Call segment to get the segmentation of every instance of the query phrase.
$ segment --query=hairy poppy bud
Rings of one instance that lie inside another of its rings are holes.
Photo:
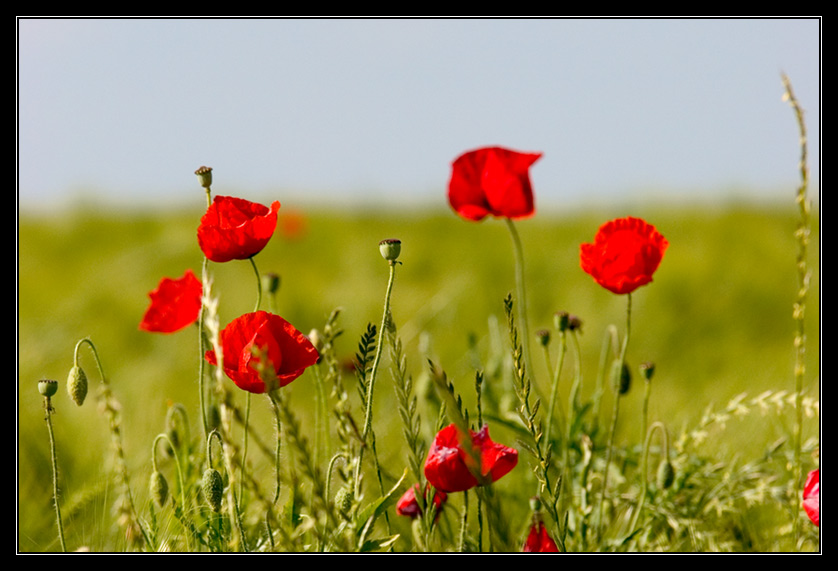
[[[612,369],[612,376],[615,388],[621,396],[627,394],[631,385],[631,373],[629,367],[624,362],[621,368],[619,362],[615,362]]]
[[[58,382],[54,380],[39,380],[38,383],[38,389],[40,394],[46,397],[51,397],[57,392]]]
[[[82,405],[87,395],[88,389],[88,383],[86,375],[82,368],[76,364],[72,368],[68,376],[67,390],[71,398],[78,406]]]
[[[385,260],[392,263],[396,261],[400,254],[401,248],[401,243],[399,239],[384,239],[379,244],[380,251]]]
[[[220,512],[223,494],[223,480],[221,475],[216,469],[207,469],[204,473],[202,481],[202,490],[207,501],[214,512]]]
[[[536,336],[538,343],[544,347],[546,347],[549,345],[550,339],[550,332],[545,329],[541,329],[536,332]]]
[[[149,488],[150,495],[160,508],[165,505],[168,495],[168,484],[165,478],[161,472],[156,470],[151,473]]]
[[[212,183],[212,167],[202,166],[195,171],[195,174],[198,178],[200,185],[204,188],[209,188]]]
[[[335,499],[335,503],[341,513],[348,514],[351,509],[354,499],[354,491],[348,484],[347,486],[341,487],[336,494]]]
[[[658,488],[662,490],[668,488],[672,485],[675,476],[673,467],[668,459],[664,459],[659,466],[657,471],[656,480]]]

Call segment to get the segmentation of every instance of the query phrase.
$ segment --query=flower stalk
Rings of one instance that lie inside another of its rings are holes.
[[[53,480],[53,497],[56,515],[56,520],[60,545],[63,552],[67,551],[61,514],[59,498],[58,475],[56,447],[51,415],[53,411],[51,403],[51,397],[56,393],[57,387],[57,381],[51,380],[43,380],[38,383],[39,391],[44,398],[45,419],[48,430],[50,445],[50,452]]]
[[[361,468],[365,449],[369,441],[369,436],[372,429],[372,419],[375,381],[383,350],[384,334],[390,314],[390,303],[395,277],[395,269],[397,262],[396,258],[400,252],[400,242],[398,250],[394,248],[382,248],[384,243],[380,244],[381,253],[389,263],[389,278],[384,300],[383,314],[379,334],[379,338],[366,389],[365,418],[361,436],[362,445],[359,450],[359,455],[356,467],[355,482],[355,497],[360,497]],[[392,242],[388,239],[383,242]]]

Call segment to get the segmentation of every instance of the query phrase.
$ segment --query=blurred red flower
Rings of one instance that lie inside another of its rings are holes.
[[[277,224],[277,213],[281,204],[275,200],[270,208],[240,198],[217,195],[201,219],[197,232],[199,246],[207,258],[215,262],[226,262],[234,259],[241,260],[247,259],[260,252],[272,237]]]
[[[202,285],[193,272],[188,269],[180,279],[163,278],[156,289],[148,294],[151,302],[139,325],[139,329],[151,332],[170,333],[177,331],[195,322],[198,318],[201,308]]]
[[[419,491],[419,484],[417,483],[407,490],[398,501],[396,505],[396,510],[399,515],[415,518],[422,514],[422,509],[417,499],[416,495]],[[447,493],[438,490],[434,490],[433,502],[438,516],[443,504],[447,501]],[[426,484],[424,497],[427,499],[427,495],[430,490],[430,485]]]
[[[524,552],[536,553],[559,552],[558,548],[556,544],[552,539],[542,521],[536,520],[532,525],[522,550]]]
[[[477,433],[470,430],[471,453],[463,448],[463,440],[468,445],[465,435],[460,433],[455,424],[451,424],[437,434],[431,446],[425,464],[424,471],[429,483],[436,489],[449,493],[467,490],[477,486],[494,482],[508,473],[516,466],[518,459],[518,450],[494,443],[490,438],[487,424]]]
[[[464,153],[452,163],[452,173],[448,189],[448,198],[451,206],[461,217],[478,222],[488,215],[513,219],[528,217],[534,213],[534,199],[528,171],[530,166],[541,157],[542,153],[522,153],[499,147],[487,147]]]
[[[304,213],[300,211],[292,211],[283,210],[283,214],[278,217],[278,228],[282,237],[289,240],[295,240],[303,238],[306,234],[308,229],[308,220]]]
[[[810,519],[815,525],[819,527],[819,510],[820,506],[819,499],[819,468],[810,472],[804,485],[803,498],[803,506]]]
[[[252,393],[263,393],[286,385],[301,375],[307,367],[315,364],[319,357],[318,352],[308,338],[281,317],[264,311],[258,311],[240,316],[227,325],[220,335],[220,342],[223,355],[223,367],[226,374],[240,388]],[[277,386],[266,385],[255,366],[260,363],[260,356],[253,353],[255,349],[268,359],[268,364],[276,372]],[[216,366],[218,362],[214,349],[205,353],[206,360]]]
[[[600,227],[592,244],[582,244],[580,250],[581,268],[593,277],[598,284],[616,294],[627,294],[652,281],[652,274],[656,271],[669,244],[667,240],[651,225],[641,219],[629,217],[609,221]]]

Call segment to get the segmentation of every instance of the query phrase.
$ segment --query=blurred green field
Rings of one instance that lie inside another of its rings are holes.
[[[531,331],[552,326],[554,311],[567,310],[583,319],[583,394],[592,391],[604,333],[609,325],[625,326],[625,297],[606,292],[578,267],[579,243],[591,241],[599,225],[614,217],[639,216],[654,224],[671,244],[652,283],[633,294],[632,335],[627,358],[632,367],[646,360],[656,363],[649,419],[663,420],[675,430],[698,419],[707,404],[723,404],[743,390],[754,396],[767,390],[793,390],[793,303],[798,284],[795,269],[797,212],[791,197],[787,205],[609,206],[557,215],[541,214],[517,224],[525,248]],[[168,403],[182,402],[190,412],[197,432],[197,335],[194,327],[168,336],[145,333],[137,328],[148,302],[147,294],[163,276],[180,277],[188,267],[200,275],[202,256],[194,235],[201,213],[199,204],[194,212],[81,212],[19,216],[18,299],[18,549],[25,552],[55,549],[55,530],[47,433],[37,381],[45,377],[65,382],[77,340],[88,336],[94,341],[117,398],[123,405],[125,446],[140,502],[144,501],[152,439],[162,431]],[[505,343],[503,298],[515,289],[512,247],[505,225],[496,219],[470,224],[447,210],[388,213],[359,210],[298,209],[305,217],[305,232],[293,238],[278,233],[256,260],[259,270],[281,275],[277,311],[303,332],[322,326],[332,309],[342,308],[340,345],[349,360],[367,323],[379,323],[388,270],[377,249],[381,238],[401,238],[402,250],[392,301],[393,315],[406,348],[410,373],[421,379],[428,356],[439,362],[469,403],[476,357],[485,360],[490,354],[494,318]],[[54,399],[57,445],[67,528],[75,545],[95,543],[94,519],[74,524],[72,504],[81,502],[110,459],[109,436],[92,396],[81,409],[72,404],[63,388]],[[253,308],[256,287],[249,263],[210,264],[223,325]],[[806,319],[808,341],[806,391],[819,398],[819,220],[815,217],[809,259],[812,276]],[[755,456],[778,435],[770,424],[784,421],[772,416],[771,421],[733,422],[714,445],[730,453]],[[642,391],[634,390],[622,403],[619,441],[640,441],[638,414]],[[401,438],[400,429],[388,434],[386,416],[393,394],[385,379],[376,396],[378,441]],[[306,427],[311,391],[308,374],[286,388]],[[255,398],[252,423],[263,432],[270,427],[267,403]],[[81,360],[91,378],[91,396],[98,385],[93,360],[86,349]],[[546,388],[545,364],[533,347],[537,383]],[[98,499],[86,512],[106,513],[107,502]],[[807,421],[805,438],[817,435],[818,419]],[[478,340],[477,356],[468,353],[470,335]],[[283,203],[279,219],[294,214],[292,205]]]

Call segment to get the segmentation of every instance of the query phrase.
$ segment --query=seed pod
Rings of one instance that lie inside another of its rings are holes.
[[[202,481],[202,490],[207,501],[214,512],[220,512],[223,494],[223,480],[221,475],[216,469],[207,469],[204,473]]]
[[[212,183],[212,167],[202,166],[195,171],[195,175],[198,177],[199,183],[203,188],[209,188]]]
[[[401,243],[399,239],[384,239],[379,244],[380,252],[384,259],[392,263],[396,261],[400,254],[401,248]]]
[[[154,470],[151,475],[149,487],[150,495],[154,500],[158,506],[162,507],[165,505],[168,495],[168,484],[165,478],[161,472]]]
[[[78,406],[82,405],[87,395],[88,389],[88,383],[86,375],[82,368],[76,364],[72,368],[68,376],[67,390],[71,398]]]
[[[41,395],[47,397],[51,397],[57,392],[58,382],[54,380],[45,380],[47,379],[38,381],[38,389]]]

